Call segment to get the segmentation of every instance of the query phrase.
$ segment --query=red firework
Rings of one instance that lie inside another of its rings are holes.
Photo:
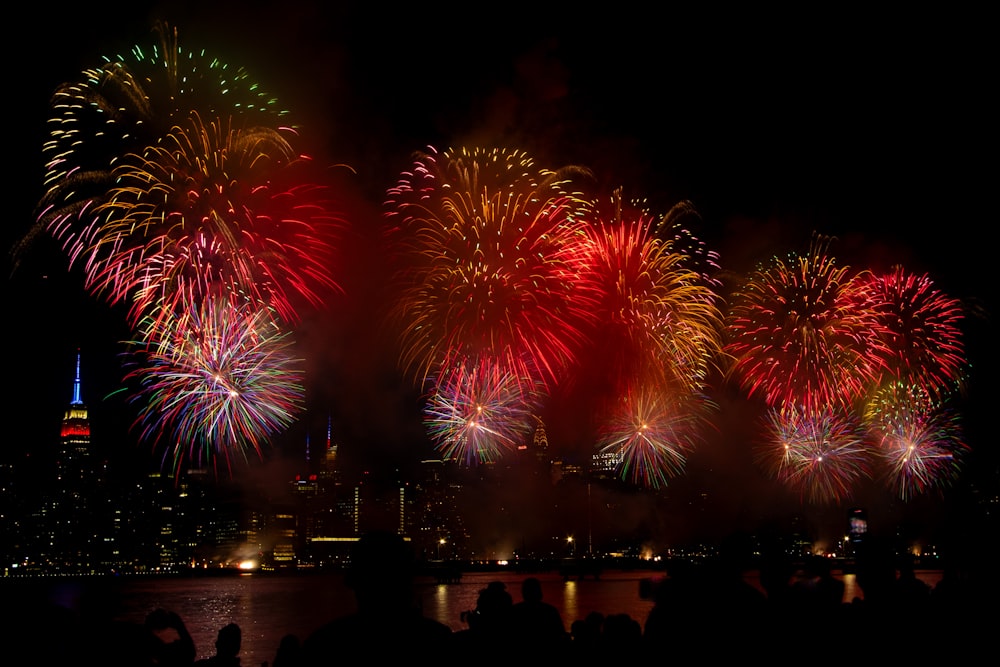
[[[573,190],[573,168],[556,171],[538,168],[526,154],[512,151],[475,149],[422,154],[387,195],[387,215],[392,224],[387,240],[396,261],[394,319],[401,327],[401,364],[421,382],[470,358],[492,358],[516,376],[551,387],[574,361],[594,321],[597,291],[587,267],[589,248],[581,214],[587,205]]]
[[[753,271],[736,293],[727,320],[729,338],[724,350],[732,359],[731,373],[750,395],[760,395],[770,407],[802,406],[808,409],[849,405],[864,394],[882,372],[885,355],[885,341],[871,291],[866,288],[867,273],[852,273],[848,267],[838,267],[834,259],[826,253],[830,238],[816,236],[807,255],[772,259],[770,263]]]
[[[92,244],[83,251],[88,288],[108,295],[112,301],[131,299],[133,324],[159,307],[174,310],[171,302],[179,298],[196,299],[221,285],[275,312],[287,322],[297,322],[297,305],[323,303],[323,290],[337,288],[332,273],[335,239],[346,224],[332,212],[325,187],[298,181],[308,166],[279,132],[263,128],[235,131],[220,121],[206,124],[194,113],[185,126],[177,126],[161,145],[149,148],[141,155],[128,155],[116,169],[116,186],[110,191],[106,202],[98,206]]]
[[[861,285],[873,303],[883,344],[880,348],[885,360],[885,370],[888,377],[910,385],[917,385],[932,396],[940,398],[962,387],[966,362],[961,325],[963,315],[960,301],[944,294],[927,275],[915,275],[898,266],[886,275],[867,275]]]

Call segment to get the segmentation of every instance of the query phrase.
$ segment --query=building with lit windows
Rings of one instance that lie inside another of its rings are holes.
[[[72,573],[84,573],[103,570],[113,555],[106,539],[111,532],[109,507],[104,490],[103,466],[92,450],[89,414],[81,393],[80,356],[78,351],[72,398],[61,423],[58,444],[55,454],[52,483],[46,485],[39,516],[40,540],[35,549],[35,557],[39,566],[50,571]]]

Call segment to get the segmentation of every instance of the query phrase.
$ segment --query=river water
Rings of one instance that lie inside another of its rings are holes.
[[[47,595],[54,603],[85,613],[100,613],[118,620],[141,623],[149,612],[159,607],[178,613],[194,639],[199,658],[212,655],[218,629],[233,621],[242,628],[241,665],[255,667],[272,661],[282,637],[292,633],[301,639],[327,621],[354,610],[354,599],[339,573],[303,575],[252,574],[217,577],[169,578],[120,578],[113,580],[45,580],[41,589],[32,585],[32,595]],[[425,613],[457,630],[466,628],[461,612],[474,609],[479,590],[495,579],[504,582],[515,601],[520,600],[520,584],[526,576],[536,576],[542,583],[544,599],[560,609],[568,631],[572,622],[594,611],[604,614],[625,613],[642,623],[653,604],[640,593],[644,581],[664,576],[662,571],[605,571],[598,579],[566,580],[556,572],[526,574],[513,571],[465,573],[459,583],[439,584],[431,579],[418,579],[417,592]],[[845,602],[862,595],[852,574],[834,573],[845,582]],[[917,576],[933,586],[941,575],[936,571],[919,571]],[[745,580],[759,587],[755,573],[748,573]],[[0,580],[0,591],[8,584]]]

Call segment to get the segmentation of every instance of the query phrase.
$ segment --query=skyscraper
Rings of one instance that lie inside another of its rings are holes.
[[[80,355],[78,350],[72,397],[61,424],[59,441],[52,472],[54,476],[45,487],[41,517],[41,532],[42,542],[39,546],[40,565],[48,569],[67,572],[87,572],[100,568],[104,559],[104,540],[108,532],[104,530],[104,520],[108,518],[100,461],[94,455],[91,444],[91,431],[88,410],[81,397]]]

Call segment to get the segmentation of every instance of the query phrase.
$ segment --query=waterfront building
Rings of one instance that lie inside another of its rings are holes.
[[[425,560],[462,559],[469,557],[469,534],[462,517],[460,497],[465,487],[455,473],[459,464],[454,460],[431,458],[420,462],[417,479],[413,485],[411,515],[408,524],[408,535],[412,538],[416,554]]]

